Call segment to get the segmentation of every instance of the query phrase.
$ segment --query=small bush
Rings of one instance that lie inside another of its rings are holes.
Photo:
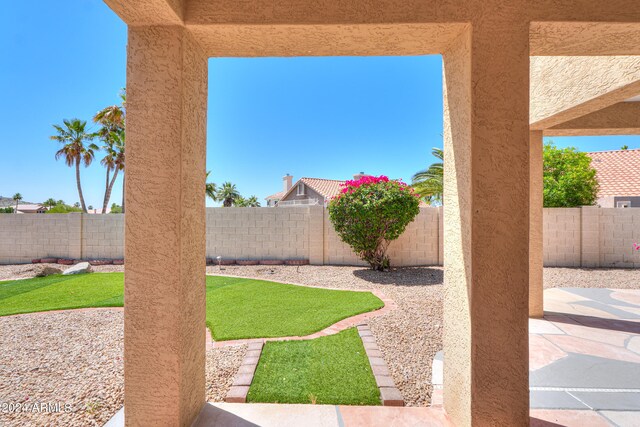
[[[342,241],[350,245],[353,250],[359,257],[370,265],[372,269],[382,271],[390,267],[390,261],[386,253],[389,243],[399,237],[419,212],[419,196],[415,194],[412,188],[397,180],[390,180],[385,176],[376,177],[366,176],[358,180],[347,181],[340,194],[331,200],[328,207],[330,219]]]

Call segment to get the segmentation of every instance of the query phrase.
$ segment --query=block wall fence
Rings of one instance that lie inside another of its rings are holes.
[[[327,212],[320,206],[278,208],[207,208],[207,258],[272,260],[301,259],[316,265],[364,265],[340,239],[330,223]],[[124,215],[89,215],[74,213],[70,214],[0,214],[0,264],[26,263],[35,258],[51,257],[77,259],[120,259],[124,257]],[[581,208],[544,208],[544,265],[560,267],[605,267],[640,268],[640,253],[633,250],[633,243],[640,243],[640,209],[625,209],[585,207]],[[389,253],[393,266],[443,265],[443,208],[421,208],[420,213],[399,239],[390,244]]]

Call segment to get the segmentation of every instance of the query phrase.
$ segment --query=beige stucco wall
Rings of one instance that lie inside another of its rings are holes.
[[[364,265],[340,239],[329,221],[327,212],[320,206],[282,208],[208,208],[206,215],[206,253],[209,258],[221,257],[233,259],[309,259],[312,264],[341,265]],[[583,208],[544,208],[543,223],[544,266],[552,267],[640,267],[640,254],[632,252],[632,244],[640,241],[640,209],[613,209],[587,207]],[[124,257],[124,215],[83,215],[79,214],[23,215],[2,214],[0,218],[0,264],[31,262],[32,258],[51,257],[81,259],[119,259]],[[389,253],[393,266],[442,265],[444,236],[442,208],[421,208],[420,213],[398,240],[391,243]]]

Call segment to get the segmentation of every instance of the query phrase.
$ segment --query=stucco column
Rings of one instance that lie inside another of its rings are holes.
[[[205,403],[205,175],[206,135],[207,60],[184,27],[170,27],[129,27],[127,75],[127,161],[125,251],[126,263],[125,286],[125,420],[127,425],[189,426]]]
[[[444,143],[445,147],[444,262],[445,267],[444,406],[455,426],[483,426],[487,425],[524,426],[529,424],[528,361],[529,169],[529,32],[527,24],[510,22],[484,22],[465,31],[444,54],[445,104]]]
[[[544,316],[543,303],[543,131],[530,131],[530,221],[529,244],[529,316],[535,318],[540,318]]]

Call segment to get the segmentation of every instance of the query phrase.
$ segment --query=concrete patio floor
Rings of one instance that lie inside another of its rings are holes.
[[[625,427],[640,426],[640,290],[622,290],[579,288],[556,288],[545,290],[545,318],[530,320],[530,360],[531,426],[544,427],[560,426],[598,427],[602,426]],[[337,427],[362,426],[449,426],[448,420],[441,407],[443,367],[442,352],[434,359],[433,370],[434,391],[432,407],[367,407],[320,405],[245,404],[209,403],[201,414],[196,426],[270,426],[293,425]],[[123,415],[121,410],[110,422],[109,427],[123,425]]]
[[[541,426],[553,425],[572,426],[616,426],[625,427],[640,426],[640,290],[618,290],[598,288],[555,288],[545,290],[544,299],[545,314],[544,319],[530,319],[530,369],[531,413],[532,425]],[[442,397],[443,358],[441,351],[436,357],[433,364],[434,404],[440,404]]]

